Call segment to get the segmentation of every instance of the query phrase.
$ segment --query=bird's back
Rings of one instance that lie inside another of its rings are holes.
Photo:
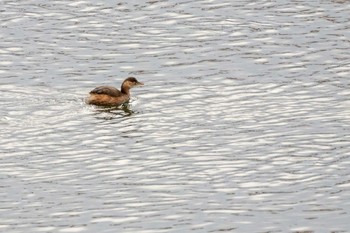
[[[113,87],[109,86],[100,86],[98,87],[97,87],[90,92],[90,94],[96,94],[107,95],[113,97],[119,97],[123,95],[123,93],[117,89]]]

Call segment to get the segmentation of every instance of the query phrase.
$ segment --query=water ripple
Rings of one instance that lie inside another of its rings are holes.
[[[349,73],[349,7],[345,1],[252,2],[198,1],[99,2],[27,1],[20,4],[4,1],[0,16],[1,36],[0,55],[0,131],[2,136],[0,142],[0,229],[7,232],[207,232],[231,231],[246,232],[314,232],[325,231],[344,232],[348,231],[349,205],[349,150],[350,146]],[[84,99],[89,91],[97,85],[119,85],[126,76],[134,76],[147,84],[142,88],[133,90],[129,109],[103,108],[85,105]]]

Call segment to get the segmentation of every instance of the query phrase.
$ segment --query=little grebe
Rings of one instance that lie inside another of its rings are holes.
[[[129,101],[130,97],[130,89],[135,86],[140,86],[144,85],[143,83],[138,81],[137,79],[133,77],[128,77],[130,78],[125,79],[121,86],[121,91],[113,87],[109,86],[101,86],[97,87],[90,92],[90,96],[88,97],[87,102],[89,104],[104,106],[118,106],[123,104]]]

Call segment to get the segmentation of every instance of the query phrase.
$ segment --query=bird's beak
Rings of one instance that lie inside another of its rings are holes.
[[[142,82],[138,82],[137,81],[136,86],[143,86],[145,84]]]

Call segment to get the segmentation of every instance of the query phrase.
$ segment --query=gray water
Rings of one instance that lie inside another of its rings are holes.
[[[180,0],[152,1],[53,1],[39,0],[15,1],[2,0],[0,13],[0,232],[251,232],[350,232],[350,3],[344,0],[252,1],[209,0],[193,1]],[[118,87],[127,76],[134,76],[147,85],[133,90],[129,110],[106,109],[85,105],[84,100],[90,90],[99,85],[112,85]]]

